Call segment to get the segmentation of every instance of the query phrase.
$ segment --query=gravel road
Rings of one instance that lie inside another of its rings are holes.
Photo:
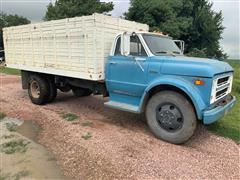
[[[93,96],[81,98],[76,98],[70,93],[59,93],[55,102],[44,106],[38,106],[31,104],[26,91],[22,90],[20,76],[1,75],[0,98],[0,111],[4,112],[10,117],[28,120],[33,120],[39,123],[43,129],[38,138],[39,142],[53,152],[56,157],[59,165],[66,176],[78,179],[161,179],[240,179],[239,154],[239,146],[231,140],[217,136],[207,131],[205,127],[199,124],[197,131],[194,137],[184,145],[173,145],[154,138],[150,132],[142,116],[136,115],[107,108],[103,106],[103,102],[107,100],[99,96]],[[75,113],[79,118],[73,122],[68,122],[61,117],[61,113]],[[88,133],[92,136],[87,140],[82,137]]]

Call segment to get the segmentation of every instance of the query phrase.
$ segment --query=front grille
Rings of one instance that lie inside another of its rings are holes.
[[[219,85],[227,83],[229,79],[229,75],[228,77],[225,77],[218,79],[217,84]]]
[[[217,100],[218,99],[223,96],[227,94],[226,93],[228,89],[228,87],[224,89],[217,92],[216,95]]]
[[[215,102],[219,100],[224,97],[231,92],[232,84],[232,74],[227,74],[229,75],[224,75],[216,77],[213,82],[211,98],[211,103]]]

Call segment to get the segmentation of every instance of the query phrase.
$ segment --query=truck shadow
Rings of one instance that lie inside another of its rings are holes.
[[[154,137],[147,125],[144,114],[136,114],[109,108],[104,106],[104,102],[107,101],[107,98],[102,98],[102,96],[74,97],[72,93],[63,93],[59,92],[57,97],[55,101],[50,105],[55,105],[51,107],[54,108],[61,109],[65,112],[69,112],[77,114],[80,117],[84,117],[85,120],[88,120],[98,124],[102,124],[106,123],[126,129],[130,130],[133,132],[143,133],[150,136]],[[206,133],[206,129],[200,121],[194,135],[186,144],[186,146],[192,147],[198,144],[196,142],[200,143],[202,138],[207,138],[209,135],[209,133]]]
[[[83,115],[90,120],[107,123],[118,126],[130,129],[135,131],[140,130],[148,131],[148,128],[146,123],[144,114],[136,114],[109,108],[104,106],[104,102],[106,102],[108,98],[104,98],[100,96],[76,97],[71,94],[73,93],[63,93],[59,92],[57,97],[56,100],[51,104],[66,111],[72,112],[78,115]]]

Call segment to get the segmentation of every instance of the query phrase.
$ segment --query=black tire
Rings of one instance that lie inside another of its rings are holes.
[[[176,92],[172,91],[162,91],[152,96],[147,105],[146,110],[146,116],[147,122],[149,127],[156,137],[171,143],[176,144],[181,144],[187,141],[193,135],[197,125],[197,121],[194,109],[191,103],[182,95]]]
[[[81,97],[88,96],[92,94],[92,91],[88,89],[84,88],[76,87],[72,87],[73,94],[77,97]]]
[[[29,80],[28,93],[32,103],[39,105],[41,105],[45,103],[49,96],[49,84],[46,79],[38,75],[36,75],[34,74],[30,76]]]
[[[49,86],[49,96],[46,102],[49,103],[54,101],[57,95],[57,89],[55,84],[53,80],[49,78],[47,79]]]

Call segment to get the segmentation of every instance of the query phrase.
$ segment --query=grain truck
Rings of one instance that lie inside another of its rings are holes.
[[[234,105],[236,98],[231,95],[233,76],[233,69],[229,64],[217,60],[197,58],[184,56],[184,43],[180,41],[175,41],[169,36],[156,32],[149,32],[149,26],[147,25],[99,14],[94,14],[89,16],[85,16],[6,28],[3,29],[6,64],[9,68],[21,69],[22,89],[28,89],[29,96],[33,104],[42,105],[54,101],[57,95],[57,89],[64,92],[72,91],[77,97],[96,95],[102,95],[109,98],[104,104],[109,107],[140,114],[145,113],[147,124],[156,137],[172,143],[179,144],[185,142],[193,135],[199,119],[205,124],[212,123],[219,119]]]

